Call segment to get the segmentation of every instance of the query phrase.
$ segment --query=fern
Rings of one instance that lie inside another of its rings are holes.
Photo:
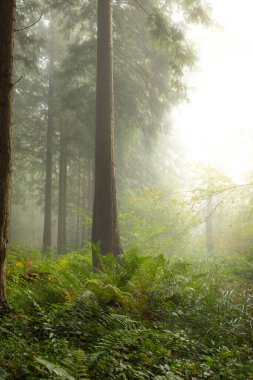
[[[124,292],[114,285],[110,283],[105,283],[100,280],[96,279],[89,279],[85,284],[85,288],[90,291],[91,291],[96,294],[96,296],[100,302],[107,304],[116,304],[124,306],[129,307],[135,306],[135,301],[133,297],[130,293]]]
[[[56,365],[52,363],[47,360],[40,358],[36,358],[37,362],[47,369],[53,377],[50,378],[54,379],[75,380],[88,380],[90,379],[88,375],[88,369],[86,365],[86,361],[87,361],[85,353],[81,350],[76,350],[70,353],[69,357],[62,361],[61,365]]]
[[[178,376],[171,372],[168,373],[168,374],[160,376],[157,376],[153,379],[156,380],[183,380],[182,378]]]
[[[76,350],[71,353],[70,357],[66,358],[63,362],[64,367],[65,367],[72,376],[77,380],[89,380],[87,362],[87,357],[83,350]]]
[[[134,329],[137,325],[137,322],[133,320],[129,317],[125,315],[117,314],[108,314],[110,315],[105,315],[100,318],[100,324],[104,327],[110,330],[113,330],[117,328],[120,329],[124,328],[128,330]]]
[[[47,369],[50,374],[53,375],[52,379],[57,379],[72,380],[76,380],[75,378],[68,373],[65,369],[60,366],[54,364],[44,359],[40,358],[36,358],[36,361],[40,364]]]

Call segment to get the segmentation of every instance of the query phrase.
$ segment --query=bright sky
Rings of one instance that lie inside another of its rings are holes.
[[[213,18],[218,22],[219,27],[213,27],[206,30],[202,28],[197,28],[192,31],[192,37],[198,51],[199,59],[197,70],[192,74],[188,84],[193,88],[190,94],[190,103],[179,107],[174,113],[174,123],[175,129],[186,147],[189,160],[211,164],[232,177],[237,182],[247,181],[244,177],[251,169],[253,173],[253,0],[209,0],[213,8]]]

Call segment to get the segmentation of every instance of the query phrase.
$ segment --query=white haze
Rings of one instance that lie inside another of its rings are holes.
[[[179,107],[173,114],[175,131],[185,147],[188,161],[194,163],[198,162],[212,165],[231,177],[235,182],[242,182],[247,181],[246,177],[249,172],[253,172],[253,24],[252,20],[253,14],[253,0],[209,0],[213,8],[213,17],[217,22],[219,26],[206,29],[198,27],[193,28],[190,34],[198,52],[199,60],[197,68],[190,76],[188,83],[192,89],[189,96],[190,102]]]

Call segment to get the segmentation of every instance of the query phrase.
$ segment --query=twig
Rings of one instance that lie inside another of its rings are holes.
[[[40,17],[35,21],[31,24],[25,27],[17,29],[15,29],[15,32],[17,32],[25,30],[30,28],[38,23],[41,19],[43,15],[44,11],[44,7],[43,7]]]
[[[222,204],[225,198],[230,195],[233,191],[231,191],[227,193],[213,208],[210,213],[206,216],[204,220],[203,220],[198,224],[201,224],[207,222],[208,219],[213,215],[216,210],[220,205],[221,204]]]
[[[249,183],[247,184],[236,185],[232,186],[226,187],[220,190],[214,191],[206,189],[202,189],[186,190],[181,190],[172,192],[168,192],[169,195],[174,194],[191,193],[206,193],[212,195],[214,195],[218,194],[231,190],[236,189],[253,186],[253,183]]]
[[[13,83],[12,82],[11,86],[15,86],[18,82],[22,80],[23,76],[23,75]]]
[[[152,17],[153,15],[149,12],[145,9],[147,8],[143,8],[145,7],[137,0],[134,1],[138,4],[138,5],[148,16]]]

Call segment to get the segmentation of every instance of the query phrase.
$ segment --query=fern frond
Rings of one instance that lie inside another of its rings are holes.
[[[60,366],[54,364],[44,359],[40,358],[36,358],[35,360],[44,367],[50,372],[50,374],[54,375],[54,379],[74,380],[77,380],[69,374],[65,369]]]
[[[75,380],[89,380],[87,363],[87,359],[86,355],[83,350],[78,349],[80,350],[76,350],[71,353],[70,357],[66,358],[63,362],[64,367],[67,369],[69,373],[74,376]]]

